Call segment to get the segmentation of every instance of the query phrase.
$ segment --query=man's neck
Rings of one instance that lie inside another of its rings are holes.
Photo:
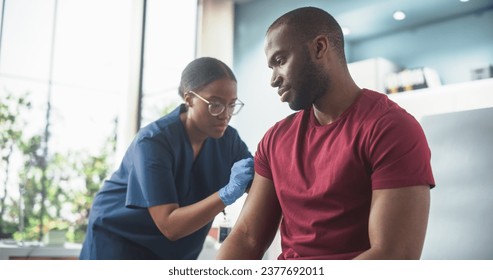
[[[332,123],[338,119],[356,100],[361,93],[361,88],[355,87],[349,90],[333,91],[328,93],[323,97],[318,100],[313,105],[315,118],[316,118],[320,125],[326,125]]]

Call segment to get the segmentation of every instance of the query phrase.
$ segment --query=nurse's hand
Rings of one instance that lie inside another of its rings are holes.
[[[253,178],[254,172],[254,165],[253,158],[247,158],[242,160],[237,161],[233,166],[231,170],[230,180],[228,184],[224,187],[219,190],[219,196],[220,198],[226,206],[233,203],[240,197],[245,193],[245,190]]]

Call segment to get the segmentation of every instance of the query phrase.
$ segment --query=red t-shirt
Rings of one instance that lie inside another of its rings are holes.
[[[359,97],[335,122],[323,126],[318,123],[311,108],[291,115],[274,125],[265,135],[259,144],[255,158],[255,172],[273,181],[282,211],[281,234],[282,252],[278,259],[351,259],[370,247],[368,233],[368,222],[372,190],[394,188],[418,185],[426,185],[435,186],[430,163],[431,153],[421,126],[413,117],[383,94],[364,89]]]

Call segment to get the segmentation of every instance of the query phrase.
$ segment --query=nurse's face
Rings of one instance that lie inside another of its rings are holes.
[[[207,137],[218,138],[222,137],[231,119],[229,107],[237,102],[237,85],[235,81],[225,78],[226,79],[217,80],[204,87],[199,90],[187,93],[187,101],[189,105],[188,112],[188,120],[190,127],[194,130],[193,134],[199,137]],[[218,104],[224,105],[225,107],[224,111],[217,116],[215,110]]]

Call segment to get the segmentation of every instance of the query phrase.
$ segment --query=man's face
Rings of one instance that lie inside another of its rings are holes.
[[[328,77],[312,59],[309,51],[308,44],[303,43],[300,39],[290,33],[286,26],[281,25],[271,30],[266,37],[265,51],[268,61],[268,65],[272,70],[271,87],[278,87],[278,93],[281,97],[281,102],[288,102],[291,109],[296,110],[306,109],[315,102],[317,98],[325,93],[329,81]]]

